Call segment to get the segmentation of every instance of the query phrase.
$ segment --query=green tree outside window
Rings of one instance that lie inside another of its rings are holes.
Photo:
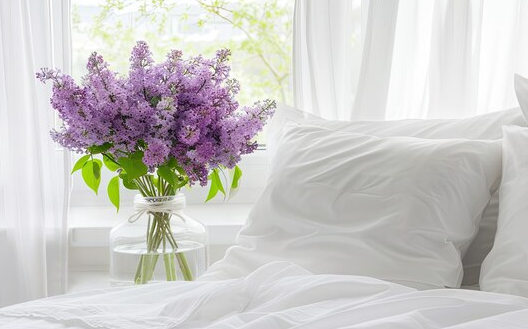
[[[280,102],[291,103],[290,71],[292,40],[293,0],[146,0],[142,1],[122,0],[73,0],[72,16],[73,44],[73,75],[79,78],[85,70],[84,65],[89,54],[94,51],[101,53],[114,69],[121,72],[127,72],[128,55],[136,40],[146,40],[151,46],[156,60],[160,60],[171,49],[181,49],[186,56],[202,54],[211,57],[218,48],[229,48],[232,52],[232,75],[240,81],[242,88],[238,99],[241,104],[247,104],[255,99],[271,98]]]

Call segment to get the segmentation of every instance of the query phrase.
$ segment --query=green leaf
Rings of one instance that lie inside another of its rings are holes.
[[[128,176],[125,172],[121,172],[119,175],[123,182],[123,186],[128,189],[131,190],[139,190],[139,189],[135,182],[130,180],[129,180]]]
[[[103,154],[103,162],[104,164],[109,170],[114,172],[120,168],[121,168],[109,155],[105,154]]]
[[[148,170],[147,166],[142,162],[143,155],[143,151],[137,151],[126,157],[119,157],[118,161],[126,172],[129,180],[134,180],[132,179],[138,178],[146,174],[147,174]]]
[[[163,178],[164,180],[168,182],[171,187],[175,190],[177,190],[187,184],[188,180],[185,175],[180,174],[180,175],[176,174],[173,169],[169,168],[168,165],[164,165],[159,167],[157,172],[159,177]]]
[[[176,190],[179,189],[187,184],[188,182],[189,181],[187,176],[179,176],[179,183],[175,188]]]
[[[88,152],[92,154],[97,154],[102,153],[106,151],[112,147],[112,144],[108,142],[101,145],[95,145],[87,148]]]
[[[237,166],[235,166],[233,176],[231,187],[233,189],[234,189],[238,188],[239,184],[239,181],[242,175],[242,170]]]
[[[94,159],[92,160],[94,164],[93,171],[95,177],[100,180],[101,178],[101,170],[103,165],[101,160],[97,159]]]
[[[215,197],[218,192],[218,188],[216,184],[212,183],[211,183],[208,195],[205,202],[209,202],[208,201]]]
[[[177,161],[175,158],[171,158],[166,162],[166,166],[167,166],[172,169],[176,169],[176,170],[180,175],[181,176],[187,176],[187,175],[184,169],[180,166],[179,166]]]
[[[177,160],[175,158],[171,157],[166,163],[166,167],[167,166],[170,168],[176,168],[178,165]]]
[[[157,172],[158,176],[162,178],[166,181],[175,189],[179,182],[177,175],[167,166],[161,166],[157,168]]]
[[[161,99],[161,97],[159,96],[155,96],[151,98],[150,103],[153,108],[155,108]]]
[[[217,169],[213,169],[212,173],[207,177],[211,180],[211,182],[210,189],[207,198],[205,202],[209,201],[210,200],[216,196],[218,192],[219,191],[225,195],[225,191],[222,184],[219,174]]]
[[[223,184],[220,178],[220,176],[218,172],[219,171],[215,169],[213,176],[214,176],[216,181],[217,181],[218,188],[221,193],[225,195],[226,194],[224,189]]]
[[[182,167],[178,166],[175,166],[176,171],[181,175],[179,176],[184,176],[186,177],[187,175],[185,171]]]
[[[120,202],[120,198],[119,185],[120,178],[119,176],[115,176],[110,180],[108,184],[107,189],[108,196],[113,205],[116,207],[117,211],[119,211]]]
[[[88,154],[80,158],[75,164],[72,169],[71,174],[72,174],[77,171],[83,168],[83,167],[86,163],[90,157],[91,155]]]
[[[138,159],[142,159],[144,155],[144,152],[139,150],[132,153],[130,153],[129,157],[131,158]],[[140,143],[145,147],[147,145],[144,143],[145,142],[141,140],[137,142]]]
[[[101,160],[97,159],[92,159],[94,160],[87,161],[82,168],[82,176],[84,181],[87,185],[89,187],[97,194],[101,179],[101,168],[102,164]]]

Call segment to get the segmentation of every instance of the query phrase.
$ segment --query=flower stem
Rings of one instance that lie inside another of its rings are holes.
[[[184,254],[182,253],[177,253],[176,256],[177,259],[185,281],[193,281],[193,276],[191,271],[190,270],[188,263]]]
[[[175,263],[176,258],[185,281],[193,281],[193,275],[185,255],[178,250],[178,245],[172,232],[170,225],[170,220],[173,214],[163,213],[153,213],[149,215],[146,236],[146,254],[141,255],[136,272],[134,281],[137,285],[147,283],[153,278],[156,266],[159,256],[159,248],[162,247],[162,251],[167,281],[173,281],[177,279]],[[144,197],[169,197],[173,195],[175,191],[167,183],[164,179],[158,176],[158,184],[154,184],[153,176],[146,175],[135,179],[136,184]],[[171,248],[168,250],[167,241]]]
[[[177,279],[175,264],[175,257],[177,261],[185,281],[193,281],[193,275],[186,258],[184,254],[178,251],[178,246],[171,229],[170,224],[171,214],[161,213],[153,213],[152,220],[149,215],[149,223],[147,229],[147,246],[146,254],[141,255],[134,281],[137,284],[144,284],[149,282],[153,278],[156,266],[159,256],[159,248],[162,247],[162,251],[167,281],[173,281]],[[171,248],[168,250],[167,241]]]

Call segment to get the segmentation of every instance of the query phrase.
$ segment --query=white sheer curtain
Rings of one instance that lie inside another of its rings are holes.
[[[0,2],[0,265],[0,307],[11,304],[64,292],[66,287],[66,237],[67,193],[69,183],[61,168],[69,167],[68,156],[62,153],[50,140],[49,131],[55,124],[54,116],[49,105],[49,86],[45,87],[35,79],[35,72],[41,67],[52,67],[69,68],[69,2],[65,0],[10,0]]]
[[[361,38],[361,1],[337,0],[301,1],[295,3],[294,23],[293,70],[294,102],[296,107],[308,110],[317,115],[329,118],[347,119],[350,115],[350,105],[353,101],[353,94],[349,91],[356,88],[357,80],[357,73],[359,69],[361,48],[358,42]]]
[[[294,27],[294,83],[295,105],[313,113],[332,119],[381,119],[461,117],[517,106],[513,85],[513,72],[528,74],[528,19],[528,2],[520,0],[431,0],[297,0]]]

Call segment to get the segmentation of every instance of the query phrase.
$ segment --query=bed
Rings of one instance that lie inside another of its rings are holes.
[[[407,120],[391,122],[336,122],[307,116],[294,109],[280,109],[271,128],[272,136],[281,136],[270,145],[273,156],[267,187],[249,215],[247,223],[226,255],[195,282],[176,282],[104,289],[52,297],[0,309],[0,328],[349,328],[528,328],[528,250],[523,233],[528,230],[523,219],[528,210],[523,198],[528,196],[528,152],[513,151],[528,142],[528,129],[525,117],[519,108],[461,120]],[[463,284],[478,287],[482,290],[461,289]]]
[[[0,321],[3,328],[159,328],[395,328],[526,328],[528,324],[528,299],[509,295],[458,289],[441,289],[420,291],[401,285],[362,276],[340,275],[314,275],[293,264],[285,262],[275,262],[258,269],[246,277],[232,280],[166,283],[128,288],[114,288],[54,297],[18,305],[2,310]]]

